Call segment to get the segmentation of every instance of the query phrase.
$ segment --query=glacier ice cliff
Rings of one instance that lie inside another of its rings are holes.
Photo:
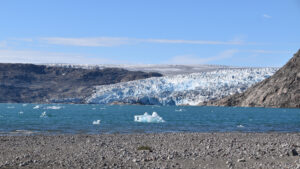
[[[197,73],[176,75],[172,76],[156,77],[145,79],[119,83],[115,84],[96,86],[95,91],[91,96],[86,99],[86,103],[103,104],[119,103],[138,104],[163,105],[196,105],[202,102],[206,101],[219,99],[229,95],[232,95],[236,93],[241,93],[254,84],[263,80],[273,75],[278,69],[276,68],[232,68],[230,69],[225,69],[208,72],[203,72]]]

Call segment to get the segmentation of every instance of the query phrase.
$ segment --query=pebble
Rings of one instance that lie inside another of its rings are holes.
[[[299,156],[298,151],[294,145],[300,145],[300,134],[295,134],[275,133],[270,134],[266,133],[169,133],[165,134],[131,134],[79,135],[41,136],[19,136],[15,137],[9,136],[0,136],[0,140],[11,140],[0,143],[0,168],[17,168],[25,166],[29,168],[64,168],[154,168],[221,168],[246,168],[300,168],[300,161],[296,161],[292,164],[288,159],[295,160],[295,156]],[[137,151],[137,147],[147,145],[153,148],[154,152],[144,151]],[[86,138],[90,139],[90,143],[87,143]],[[232,159],[237,159],[237,163],[233,162]],[[221,161],[226,158],[228,161]],[[34,148],[30,146],[34,144]],[[291,156],[284,156],[287,154]]]
[[[237,162],[245,162],[247,161],[243,158],[239,159],[238,158]]]

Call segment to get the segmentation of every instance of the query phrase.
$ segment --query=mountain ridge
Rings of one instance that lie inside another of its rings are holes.
[[[51,66],[30,64],[0,63],[0,102],[5,103],[41,103],[64,102],[64,98],[68,103],[72,102],[81,103],[81,99],[89,95],[93,92],[94,86],[99,85],[109,84],[153,77],[159,77],[163,76],[159,73],[151,72],[153,73],[147,73],[139,71],[129,71],[124,69],[116,68],[94,69],[71,68],[67,68]],[[70,100],[69,98],[78,98],[74,100]]]
[[[300,108],[300,49],[290,60],[272,76],[259,83],[258,83],[251,87],[243,93],[229,96],[217,101],[207,102],[201,105],[218,106],[227,106],[250,107],[263,107],[286,108]]]

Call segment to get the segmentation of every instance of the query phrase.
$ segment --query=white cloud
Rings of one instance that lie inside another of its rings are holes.
[[[0,62],[3,63],[60,63],[81,64],[98,64],[111,63],[115,63],[113,62],[115,61],[102,58],[94,58],[76,54],[62,53],[49,52],[33,51],[13,50],[0,50]]]
[[[235,39],[231,41],[215,41],[193,40],[183,40],[161,39],[137,39],[133,38],[113,37],[104,37],[82,38],[75,38],[53,37],[43,37],[45,38],[40,38],[40,40],[49,44],[61,45],[78,46],[99,47],[107,47],[123,45],[129,44],[144,43],[154,43],[175,44],[188,44],[209,45],[241,45],[244,43],[240,40]]]
[[[272,18],[273,17],[267,14],[263,14],[262,17],[268,19]]]
[[[236,54],[236,53],[240,51],[233,49],[229,50],[226,50],[222,52],[215,56],[203,58],[194,56],[195,55],[186,55],[176,56],[174,57],[169,61],[165,63],[172,64],[206,64],[210,62],[224,59],[229,58]]]

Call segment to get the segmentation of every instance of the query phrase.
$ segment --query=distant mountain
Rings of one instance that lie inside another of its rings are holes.
[[[49,66],[29,64],[10,64],[0,63],[0,102],[20,103],[21,102],[34,103],[69,102],[81,103],[86,96],[90,96],[93,92],[94,86],[111,84],[152,77],[161,77],[161,73],[152,73],[154,72],[147,73],[139,71],[130,71],[119,68],[106,68],[102,69],[96,68],[89,69],[66,67]]]
[[[178,65],[166,64],[99,64],[95,65],[83,64],[65,64],[61,63],[63,64],[47,64],[47,65],[60,67],[81,68],[87,69],[100,68],[100,69],[107,68],[119,68],[128,70],[132,71],[153,72],[157,72],[162,74],[166,76],[184,74],[198,73],[212,71],[223,70],[231,68],[243,68],[241,67],[232,67],[220,65],[208,65],[204,64],[186,65],[182,65],[176,64]]]
[[[275,107],[296,108],[300,108],[300,49],[290,60],[287,64],[280,69],[271,77],[255,85],[247,90],[243,93],[230,96],[215,102],[209,102],[205,105],[230,106],[255,107]]]

